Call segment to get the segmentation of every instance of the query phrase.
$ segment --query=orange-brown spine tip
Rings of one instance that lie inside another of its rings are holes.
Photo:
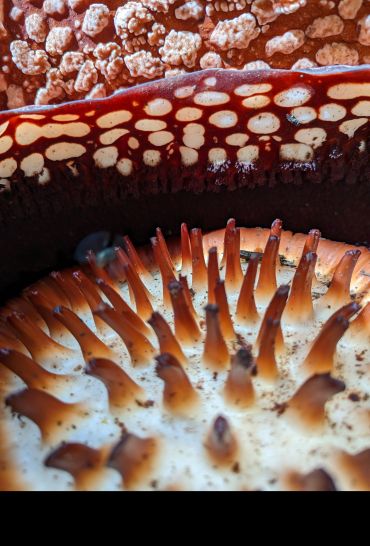
[[[53,309],[50,305],[50,302],[36,289],[29,288],[26,292],[27,297],[46,323],[51,337],[56,340],[61,338],[61,335],[65,340],[65,336],[74,338],[69,331],[65,327],[61,322],[56,319],[53,313]]]
[[[75,313],[65,307],[59,306],[54,309],[54,316],[70,331],[77,341],[80,346],[85,362],[94,357],[97,358],[108,358],[112,357],[112,352],[90,329]]]
[[[353,271],[362,251],[356,249],[354,250],[350,250],[346,252],[336,267],[333,277],[328,290],[321,300],[321,304],[325,304],[337,307],[343,306],[346,301],[350,300],[350,287]]]
[[[34,389],[46,389],[61,376],[51,373],[44,369],[32,359],[25,355],[15,350],[2,348],[0,351],[0,362],[23,380],[27,387]]]
[[[91,313],[103,302],[101,295],[97,288],[97,285],[80,270],[73,272],[72,277],[73,283],[77,286],[85,298]],[[103,328],[103,323],[100,318],[95,315],[93,315],[94,322],[97,329],[100,330]],[[78,310],[79,310],[81,314],[81,306]]]
[[[303,256],[310,252],[315,253],[317,252],[318,245],[321,237],[321,232],[317,229],[314,229],[310,230],[307,236],[304,247],[302,252],[302,256]]]
[[[215,304],[216,301],[215,296],[215,290],[217,283],[220,279],[219,271],[217,247],[213,247],[209,249],[208,256],[207,276],[208,282],[208,304]]]
[[[51,353],[54,357],[60,356],[64,357],[75,354],[73,351],[59,344],[52,339],[42,330],[34,324],[25,316],[14,312],[11,316],[10,314],[7,319],[15,331],[17,336],[30,352],[33,359],[38,362],[42,363],[49,358]]]
[[[323,326],[320,332],[314,341],[304,362],[305,367],[311,372],[329,372],[333,369],[334,357],[336,350],[337,343],[346,331],[349,325],[349,318],[359,311],[360,307],[358,304],[353,302],[341,308],[330,317]]]
[[[328,373],[316,374],[310,377],[296,392],[286,405],[288,411],[301,421],[305,425],[309,427],[316,427],[324,424],[325,420],[325,403],[336,394],[345,390],[345,384],[341,381],[334,378]]]
[[[278,331],[280,325],[280,321],[268,318],[260,342],[258,356],[256,360],[258,375],[265,380],[272,381],[276,379],[278,375],[278,371],[275,354],[275,344]]]
[[[127,255],[125,251],[122,247],[116,246],[113,250],[113,254],[111,258],[104,266],[103,270],[111,281],[112,287],[119,290],[119,284],[127,281],[125,272],[123,268],[125,264],[126,265],[130,262]],[[103,278],[103,276],[99,276],[95,274],[94,275],[95,278]]]
[[[119,443],[113,449],[110,455],[107,465],[120,473],[122,478],[124,487],[130,489],[140,486],[154,470],[156,454],[158,450],[157,444],[155,438],[142,438],[130,433],[125,433]]]
[[[132,402],[143,394],[142,388],[133,381],[127,373],[119,366],[112,361],[107,359],[100,359],[93,359],[88,362],[85,369],[86,373],[98,379],[103,382],[107,389],[109,398],[110,405],[120,407],[124,406]]]
[[[239,295],[236,311],[236,316],[239,323],[247,325],[257,323],[259,317],[256,306],[254,295],[254,288],[257,271],[258,268],[259,256],[254,253],[250,257]]]
[[[268,321],[276,321],[280,323],[283,312],[285,308],[289,292],[289,285],[281,285],[276,291],[267,308],[264,315],[257,338],[256,342],[256,346],[259,347],[264,336]],[[282,333],[280,324],[279,324],[276,336],[275,343],[276,350],[280,352],[284,349],[284,341]]]
[[[192,270],[192,256],[191,252],[190,239],[187,224],[182,222],[181,227],[181,253],[182,259],[181,274],[188,277]]]
[[[126,252],[122,247],[118,246],[116,247],[115,248],[115,257],[116,259],[112,261],[117,263],[116,264],[119,269],[119,266],[123,267],[123,266],[128,264],[131,263],[128,256]]]
[[[90,250],[87,254],[88,263],[94,278],[98,278],[103,280],[107,284],[111,286],[112,288],[116,288],[116,284],[115,280],[111,277],[103,267],[97,264],[96,255]]]
[[[330,475],[322,468],[318,468],[306,474],[301,474],[294,472],[289,473],[287,477],[287,483],[289,490],[300,491],[336,491],[335,483]]]
[[[69,308],[72,308],[72,304],[65,289],[63,289],[63,283],[64,275],[57,271],[58,272],[52,272],[49,277],[43,279],[37,283],[37,287],[41,289],[45,290],[45,296],[52,302],[54,307],[57,305],[63,305]]]
[[[85,273],[80,270],[72,272],[72,276],[73,282],[77,285],[79,289],[85,297],[92,312],[103,302],[102,298],[97,288],[97,286]]]
[[[355,454],[341,453],[339,458],[341,465],[346,473],[349,487],[355,490],[370,491],[370,449],[366,449]]]
[[[302,256],[293,278],[289,297],[284,314],[284,318],[289,321],[304,323],[312,319],[314,314],[312,298],[312,284],[315,273],[315,267],[317,259],[317,254],[313,252],[308,252]]]
[[[267,241],[263,255],[256,290],[256,297],[263,303],[268,302],[275,292],[277,287],[276,276],[276,271],[278,254],[280,242],[280,237],[282,224],[280,220],[275,220],[272,225],[270,235]]]
[[[350,331],[352,335],[359,335],[365,338],[370,335],[370,301],[364,307],[357,317],[352,322],[350,326]]]
[[[160,228],[158,226],[156,229],[156,237],[158,240],[161,250],[163,256],[167,263],[171,269],[174,275],[176,274],[176,269],[172,261],[172,258],[170,253],[165,239]]]
[[[40,429],[44,440],[52,440],[58,429],[62,432],[62,425],[67,425],[71,417],[77,417],[77,413],[81,413],[81,407],[77,404],[68,404],[41,390],[33,389],[28,388],[10,395],[6,400],[6,404],[11,407],[12,411],[16,412],[34,421]]]
[[[147,282],[151,282],[152,278],[149,272],[144,265],[135,247],[128,236],[123,237],[124,248],[129,259],[135,269],[143,279]]]
[[[31,354],[29,352],[23,343],[18,339],[11,334],[7,334],[1,330],[0,335],[0,348],[8,349],[10,350],[14,350],[23,354],[27,355]]]
[[[254,358],[250,350],[246,349],[240,349],[231,357],[231,367],[226,380],[224,392],[225,398],[228,403],[240,408],[244,408],[248,407],[254,403],[255,397],[254,389],[252,381],[252,377],[256,372],[256,367]]]
[[[132,291],[134,298],[137,312],[143,320],[148,320],[153,312],[151,301],[151,297],[148,291],[142,282],[140,278],[134,269],[131,264],[126,264],[123,268],[125,272],[128,284]]]
[[[163,300],[164,305],[166,306],[169,304],[170,298],[168,290],[168,284],[172,281],[176,280],[173,269],[172,262],[171,263],[168,261],[167,254],[164,250],[162,245],[157,237],[153,237],[151,240],[152,248],[155,259],[160,271],[162,280]]]
[[[192,257],[192,288],[196,291],[202,290],[205,288],[207,281],[207,270],[204,256],[203,247],[203,241],[202,232],[200,228],[195,228],[191,230],[190,238]]]
[[[187,303],[182,285],[178,281],[174,281],[169,284],[169,290],[174,313],[175,333],[181,343],[188,344],[197,343],[200,339],[200,329]]]
[[[236,223],[235,219],[231,218],[227,221],[227,222],[224,234],[223,248],[223,252],[220,266],[223,267],[226,265],[227,254],[227,250],[231,236],[231,231],[236,229]]]
[[[102,469],[103,463],[103,455],[101,451],[79,443],[64,443],[51,452],[44,462],[45,466],[65,471],[72,475],[75,481],[75,484],[78,489],[83,489],[91,483],[95,475]]]
[[[271,228],[271,232],[270,234],[279,238],[281,237],[282,227],[283,224],[281,219],[275,219],[272,223]]]
[[[221,330],[224,337],[226,341],[230,341],[235,339],[235,333],[231,317],[226,293],[225,284],[223,280],[219,280],[216,284],[215,293],[216,303],[219,309],[219,317]]]
[[[227,367],[230,361],[230,357],[228,349],[220,328],[219,315],[219,307],[215,304],[209,304],[205,307],[206,315],[206,335],[203,354],[203,362],[213,370],[221,370]]]
[[[125,268],[130,264],[129,258],[123,248],[117,247],[115,249],[115,258],[108,263],[106,267],[109,276],[113,279],[122,283],[126,281],[128,285],[129,292],[131,304],[135,302],[135,298],[132,286],[130,282],[128,282],[127,276],[127,272]],[[133,274],[135,277],[135,270],[133,270]],[[147,291],[146,293],[149,298]]]
[[[148,337],[151,333],[149,328],[141,318],[138,314],[135,313],[132,309],[120,295],[119,293],[114,290],[111,286],[107,284],[101,279],[97,279],[97,284],[100,289],[109,301],[113,307],[118,313],[123,315],[124,318],[131,322],[132,326],[144,335]]]
[[[238,447],[236,439],[227,420],[222,416],[218,416],[215,420],[207,437],[205,445],[208,454],[215,463],[221,465],[228,465],[233,463],[237,455]]]
[[[242,282],[243,278],[243,272],[241,262],[241,257],[240,253],[241,249],[241,230],[240,228],[236,228],[235,241],[235,251],[234,255],[235,265],[235,270],[237,271],[237,275],[239,276],[240,283]]]
[[[187,277],[185,277],[180,274],[179,277],[179,281],[183,289],[185,299],[190,311],[192,314],[195,320],[197,320],[198,316],[192,301],[192,291],[189,287]]]
[[[3,317],[1,315],[0,318],[0,335],[17,340],[16,334],[14,329],[11,326],[7,320],[7,315]]]
[[[142,333],[135,329],[133,325],[122,315],[106,304],[103,304],[95,311],[107,324],[117,332],[125,344],[130,355],[133,365],[145,365],[151,362],[155,354],[155,349],[146,337]]]
[[[185,413],[193,408],[198,399],[198,397],[187,375],[178,360],[171,353],[163,353],[156,357],[157,364],[156,369],[157,374],[164,382],[163,402],[166,409],[175,413]]]
[[[31,322],[46,333],[48,333],[48,329],[47,325],[45,321],[38,311],[32,304],[26,296],[26,298],[15,298],[11,300],[6,304],[5,308],[8,315],[12,314],[13,312],[21,314],[28,317]],[[25,294],[27,293],[27,288]]]
[[[160,353],[171,353],[182,364],[187,364],[187,359],[182,350],[180,345],[178,341],[172,332],[171,328],[167,322],[160,313],[154,312],[148,322],[153,329],[158,339]]]
[[[240,286],[242,282],[243,278],[240,259],[240,230],[233,228],[229,230],[228,238],[226,240],[226,266],[225,281],[228,289],[233,290],[239,290]]]
[[[77,313],[86,306],[87,302],[86,298],[84,294],[76,284],[73,279],[70,275],[70,272],[52,272],[51,276],[55,281],[60,288],[68,297],[69,303],[64,300],[60,301],[57,305],[63,305],[66,307],[70,308]],[[53,307],[57,307],[54,304]]]

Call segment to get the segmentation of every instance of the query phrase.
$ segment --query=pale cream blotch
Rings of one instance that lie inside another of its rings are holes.
[[[198,93],[194,96],[194,103],[203,106],[207,107],[221,105],[226,103],[230,101],[230,97],[227,93],[214,91],[206,91]]]
[[[209,118],[209,123],[219,128],[228,128],[232,127],[236,125],[238,121],[238,117],[235,112],[228,110],[223,110],[212,114]]]
[[[6,136],[0,137],[0,154],[2,154],[6,152],[12,147],[13,143],[13,138],[8,135],[4,135]]]
[[[99,136],[99,139],[102,144],[106,146],[114,143],[115,142],[124,135],[130,132],[126,129],[122,128],[116,128],[107,131],[103,133]]]
[[[150,119],[140,119],[142,120],[138,120],[135,124],[135,128],[141,131],[148,132],[153,132],[160,131],[166,128],[167,127],[167,123],[162,120]]]
[[[315,149],[321,146],[325,141],[327,137],[327,133],[324,129],[316,127],[312,127],[314,128],[301,129],[296,132],[295,137],[297,141],[310,146]]]
[[[223,148],[213,148],[209,150],[208,155],[208,161],[211,163],[218,165],[223,164],[227,159],[227,154],[225,149]]]
[[[67,159],[79,157],[86,153],[86,147],[78,143],[68,142],[59,142],[51,145],[45,151],[45,155],[49,160],[54,161],[62,161]]]
[[[259,156],[259,147],[255,145],[248,145],[241,148],[237,151],[237,155],[238,161],[244,164],[251,164],[257,161]]]
[[[182,162],[184,166],[191,166],[197,163],[199,154],[198,154],[197,150],[194,149],[186,146],[180,146],[179,150],[180,152]]]
[[[149,102],[144,108],[145,113],[150,116],[163,116],[171,112],[173,108],[171,102],[166,99],[162,98],[158,98]]]
[[[13,175],[13,174],[17,168],[17,163],[15,159],[13,158],[7,158],[1,161],[0,162],[0,178],[7,178]]]
[[[232,134],[227,136],[225,140],[226,143],[231,146],[243,147],[249,139],[248,135],[244,133],[234,133]]]
[[[352,108],[351,113],[354,115],[361,117],[367,116],[370,117],[370,101],[365,100],[361,101],[360,101]]]
[[[172,132],[166,131],[157,131],[159,132],[150,133],[148,137],[149,142],[153,145],[156,146],[163,146],[168,144],[174,140],[174,136]]]
[[[175,97],[181,99],[186,98],[193,95],[194,94],[195,86],[185,86],[175,90],[174,93]]]
[[[143,158],[144,164],[148,166],[153,167],[157,166],[161,161],[161,155],[159,151],[158,150],[148,149],[149,150],[145,150],[143,154]]]
[[[239,96],[245,97],[249,97],[253,95],[265,93],[267,93],[272,90],[272,85],[268,83],[263,83],[259,84],[244,84],[238,87],[234,90],[234,93]]]
[[[313,92],[309,88],[305,87],[296,86],[287,89],[275,95],[274,100],[275,104],[281,107],[287,108],[301,106],[308,102],[312,96]]]
[[[176,113],[176,120],[180,121],[181,122],[188,122],[195,121],[201,118],[203,114],[203,112],[201,109],[193,107],[186,107],[179,109]]]
[[[97,126],[104,129],[109,129],[114,127],[120,124],[131,120],[133,114],[127,110],[120,110],[116,111],[110,112],[99,117],[96,121]]]
[[[261,134],[270,134],[276,132],[280,127],[280,123],[279,118],[272,113],[268,112],[264,112],[249,119],[247,126],[250,131],[254,133]]]
[[[56,139],[62,136],[67,136],[75,138],[79,138],[87,136],[90,132],[90,126],[82,122],[58,123],[50,123],[43,125],[38,125],[28,122],[24,122],[16,127],[15,134],[15,139],[18,144],[25,146],[32,144],[40,138]]]
[[[312,160],[314,152],[311,146],[302,143],[298,144],[294,143],[286,144],[281,145],[280,150],[280,157],[282,160],[298,162],[306,162]]]
[[[347,138],[352,138],[358,129],[367,123],[368,123],[368,119],[366,118],[358,118],[356,119],[348,120],[342,123],[339,127],[339,131],[345,134],[349,137]]]
[[[331,99],[344,100],[349,100],[362,97],[370,97],[370,81],[365,83],[343,83],[332,86],[329,88],[327,94]]]
[[[194,123],[190,123],[184,127],[184,131],[183,142],[186,147],[198,149],[204,145],[205,139],[204,137],[205,129],[203,125]]]
[[[128,176],[132,173],[133,169],[133,165],[132,161],[128,158],[122,158],[117,162],[116,167],[119,173],[123,176]]]
[[[128,140],[128,144],[129,148],[133,149],[134,150],[138,149],[140,145],[138,139],[137,139],[134,137],[130,137]]]
[[[101,148],[97,149],[93,156],[94,161],[96,166],[100,168],[106,168],[113,167],[117,163],[118,155],[118,151],[117,147],[113,146],[108,146]]]
[[[334,122],[338,121],[342,119],[346,116],[347,112],[346,108],[340,104],[334,103],[330,103],[324,105],[319,108],[319,119],[323,121],[327,121]]]
[[[317,118],[317,113],[315,109],[311,107],[305,106],[301,106],[303,107],[297,107],[292,109],[290,113],[298,122],[302,124],[306,124],[309,123]]]
[[[31,177],[42,172],[44,165],[44,158],[42,154],[38,153],[33,153],[24,158],[20,163],[20,167],[23,171],[26,177]]]
[[[269,97],[264,95],[256,95],[249,97],[245,98],[242,102],[242,105],[247,108],[253,109],[257,109],[262,108],[268,105],[271,101]]]
[[[79,119],[80,116],[76,114],[60,114],[52,117],[52,118],[54,121],[63,122],[75,121]]]

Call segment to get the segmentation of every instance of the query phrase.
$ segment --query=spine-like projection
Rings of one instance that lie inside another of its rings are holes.
[[[9,283],[32,266],[34,270],[55,265],[58,255],[70,257],[78,240],[96,228],[118,232],[127,231],[138,241],[152,233],[159,216],[165,230],[176,229],[183,217],[203,228],[216,227],[228,217],[230,207],[242,223],[268,224],[273,216],[288,217],[288,227],[302,230],[316,222],[329,237],[354,242],[367,241],[370,225],[366,207],[369,200],[369,159],[370,71],[366,67],[318,69],[302,72],[278,70],[248,71],[210,69],[138,86],[100,100],[73,102],[56,106],[36,107],[0,112],[0,226],[2,230],[1,252],[7,259],[2,267],[3,285]],[[200,284],[205,278],[205,269],[197,257],[198,234],[183,232],[184,252],[190,242]],[[240,282],[240,272],[234,269],[232,244],[238,234],[229,228],[230,247],[226,283]],[[132,254],[130,239],[122,242],[122,276],[125,269],[125,256],[129,256],[132,264],[126,273],[133,278],[131,268],[141,267]],[[142,220],[138,229],[132,229],[139,214]],[[158,232],[155,244],[161,252],[161,240]],[[271,240],[271,260],[274,253]]]

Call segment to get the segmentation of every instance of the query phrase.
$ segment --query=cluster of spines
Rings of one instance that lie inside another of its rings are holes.
[[[56,364],[76,352],[57,342],[63,339],[77,340],[86,363],[85,372],[102,381],[107,389],[111,408],[122,407],[144,396],[144,391],[114,360],[116,355],[99,338],[99,332],[108,325],[117,332],[127,348],[133,366],[148,365],[156,360],[156,374],[164,381],[163,402],[165,410],[175,415],[192,413],[199,402],[199,396],[185,371],[187,346],[203,343],[202,363],[213,371],[227,371],[223,394],[227,403],[242,408],[253,405],[256,397],[253,382],[254,375],[268,382],[274,382],[279,374],[276,355],[285,350],[281,323],[283,315],[287,323],[312,320],[314,314],[311,294],[320,235],[317,230],[310,231],[290,286],[277,286],[276,270],[282,225],[280,219],[273,222],[263,254],[256,284],[260,256],[257,252],[250,256],[244,275],[240,258],[240,231],[230,219],[224,234],[224,249],[220,264],[217,247],[210,247],[206,261],[201,230],[181,226],[181,270],[178,275],[161,229],[151,240],[152,251],[162,279],[163,305],[173,309],[174,333],[166,320],[153,306],[155,299],[149,288],[152,277],[129,238],[123,237],[122,247],[117,248],[113,259],[103,268],[94,252],[88,255],[89,269],[55,273],[26,290],[21,298],[11,300],[3,310],[0,328],[0,361],[25,382],[27,388],[8,397],[7,402],[13,410],[37,422],[45,441],[53,441],[55,424],[83,413],[81,405],[61,402],[55,395],[68,376],[52,373],[44,368],[51,353]],[[325,419],[325,404],[330,397],[344,389],[346,385],[331,376],[337,343],[349,326],[349,320],[361,309],[350,297],[350,281],[360,250],[349,250],[338,264],[328,291],[321,299],[338,309],[326,322],[313,342],[303,363],[309,377],[284,406],[309,426],[322,424]],[[92,468],[106,464],[120,471],[126,487],[134,487],[143,466],[156,452],[156,439],[138,437],[126,431],[118,445],[108,452],[77,444],[64,444],[47,458],[46,465],[67,470],[79,481]],[[205,443],[209,456],[221,464],[228,464],[237,451],[237,440],[224,416],[215,419]],[[227,297],[229,290],[238,294],[234,321],[244,326],[256,325],[260,319],[256,302],[267,304],[255,343],[256,357],[252,357],[251,348],[246,345],[232,355],[229,346],[237,337]],[[200,326],[200,319],[193,305],[191,291],[208,291],[208,301],[205,307],[205,334]],[[362,330],[370,311],[369,303],[351,324],[354,332]],[[117,281],[126,281],[137,312],[121,297]],[[86,324],[81,316],[94,321],[96,334]],[[150,340],[151,328],[157,337],[159,351]],[[224,281],[220,276],[221,267],[225,269]],[[191,273],[191,290],[187,282]]]

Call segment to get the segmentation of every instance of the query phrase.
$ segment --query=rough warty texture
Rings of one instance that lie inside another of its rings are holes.
[[[34,103],[39,105],[57,103],[83,98],[101,98],[138,83],[206,68],[231,68],[244,69],[269,68],[302,69],[337,64],[356,66],[370,62],[370,11],[369,0],[342,0],[338,1],[304,0],[239,0],[106,0],[102,2],[87,0],[5,0],[0,15],[0,96],[3,108],[15,108]]]

